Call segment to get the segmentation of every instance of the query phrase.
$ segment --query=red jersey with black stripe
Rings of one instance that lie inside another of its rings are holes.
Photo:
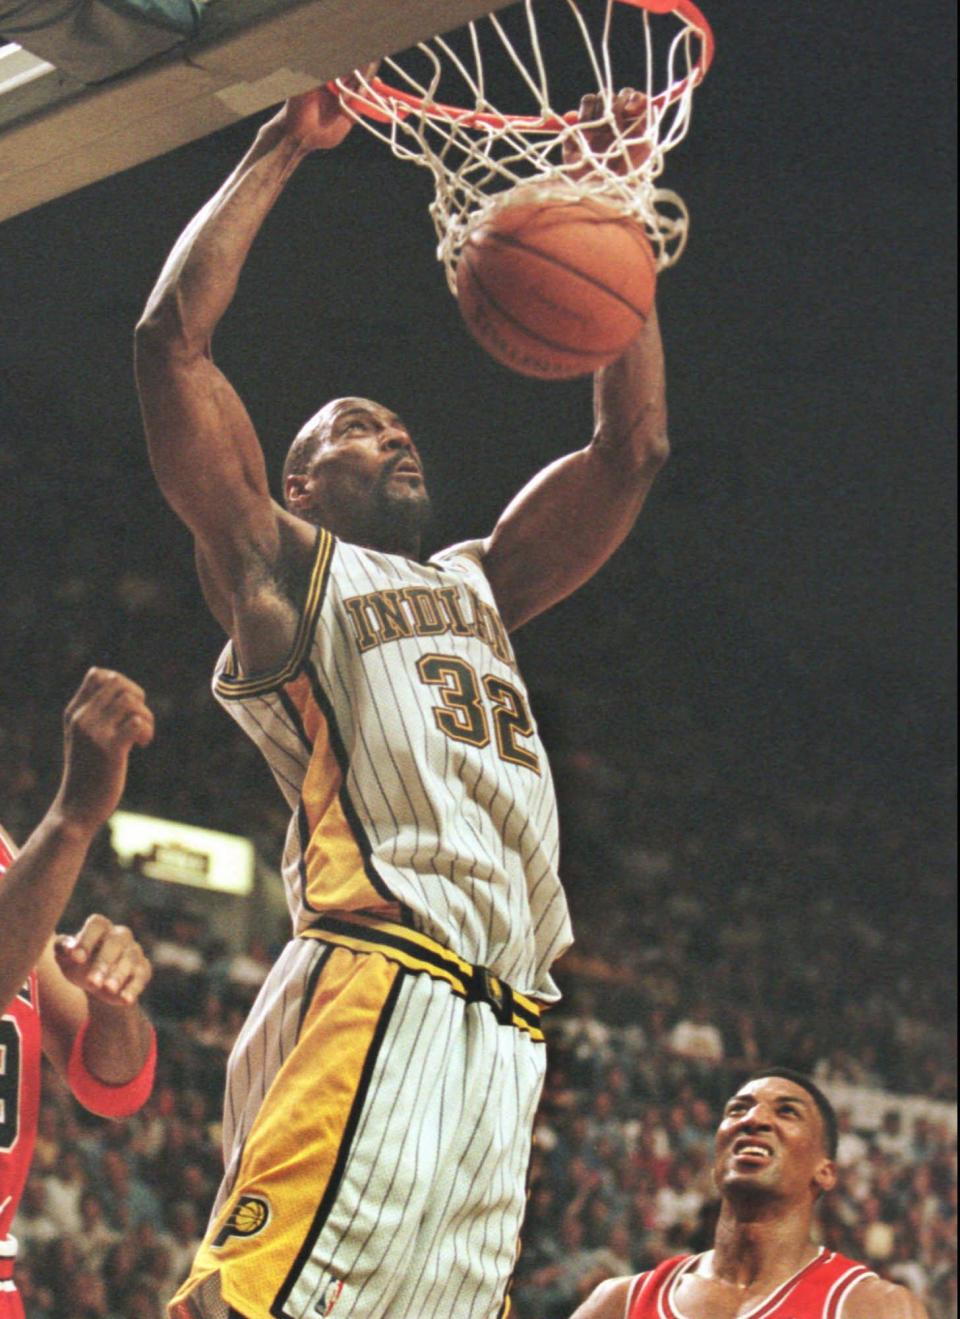
[[[9,1231],[27,1177],[35,1143],[39,1105],[41,1038],[37,976],[32,971],[26,982],[10,1002],[0,1006],[0,1315],[21,1314],[12,1282],[15,1245]],[[13,851],[0,829],[0,874],[5,871],[13,859]]]
[[[864,1278],[876,1276],[864,1266],[833,1252],[821,1249],[815,1259],[742,1315],[739,1319],[842,1319],[842,1309],[846,1297]],[[626,1319],[695,1319],[678,1308],[676,1299],[683,1277],[691,1272],[701,1256],[683,1256],[667,1260],[652,1271],[638,1276],[630,1290]]]

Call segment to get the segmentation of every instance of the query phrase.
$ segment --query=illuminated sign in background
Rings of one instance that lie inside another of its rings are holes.
[[[245,897],[252,891],[255,867],[254,845],[247,838],[126,811],[116,811],[110,820],[113,847],[123,865],[150,878]]]

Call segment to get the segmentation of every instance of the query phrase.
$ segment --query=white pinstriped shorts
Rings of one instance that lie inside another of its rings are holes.
[[[509,1312],[508,1288],[518,1250],[533,1120],[542,1085],[546,1057],[537,1006],[413,930],[352,919],[332,921],[289,943],[265,982],[232,1054],[228,1070],[224,1133],[227,1171],[207,1234],[188,1279],[170,1305],[171,1319],[317,1319],[498,1319]]]

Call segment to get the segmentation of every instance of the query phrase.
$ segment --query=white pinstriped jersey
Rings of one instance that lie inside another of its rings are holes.
[[[320,530],[309,591],[292,652],[282,669],[245,678],[228,643],[214,674],[214,694],[261,750],[293,812],[281,869],[296,933],[323,913],[368,911],[404,921],[524,992],[548,1001],[558,997],[548,968],[572,940],[567,907],[557,874],[558,838],[555,798],[551,775],[514,656],[475,546],[462,546],[422,563],[349,545]]]

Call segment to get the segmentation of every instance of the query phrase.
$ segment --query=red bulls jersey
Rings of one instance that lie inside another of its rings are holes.
[[[10,1002],[0,1006],[0,1315],[22,1314],[12,1284],[15,1243],[10,1234],[10,1228],[27,1176],[35,1142],[39,1101],[41,1039],[37,975],[32,971],[26,982]],[[0,829],[0,874],[10,865],[14,853]]]
[[[739,1319],[842,1319],[843,1302],[855,1286],[865,1278],[875,1276],[865,1267],[836,1253],[822,1249],[813,1261],[742,1315]],[[627,1307],[627,1319],[694,1319],[677,1307],[677,1297],[682,1278],[692,1270],[700,1256],[683,1256],[666,1261],[652,1271],[639,1276],[632,1287]]]

